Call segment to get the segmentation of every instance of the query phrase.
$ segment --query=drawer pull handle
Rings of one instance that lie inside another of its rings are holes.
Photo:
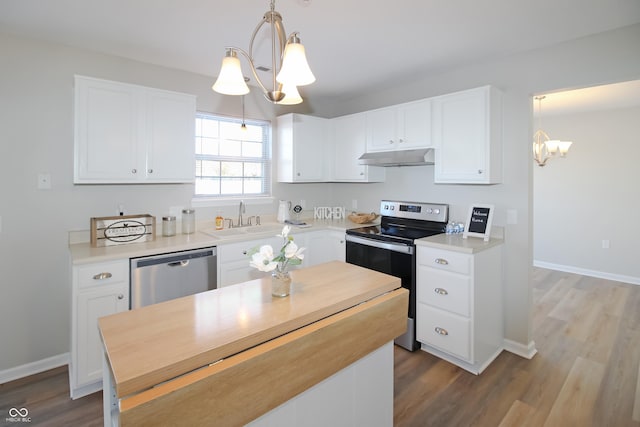
[[[439,327],[435,327],[435,332],[439,334],[439,335],[446,336],[449,334],[447,330],[443,328]]]
[[[446,259],[440,258],[436,258],[435,261],[436,264],[443,265],[448,265],[449,263]]]
[[[440,288],[436,288],[435,287],[434,292],[440,295],[448,295],[448,291],[446,289]]]
[[[118,300],[122,300],[124,297],[124,295],[123,294],[119,294],[117,297]]]
[[[109,272],[103,272],[93,276],[93,279],[96,280],[103,280],[108,279],[112,277],[112,274]]]

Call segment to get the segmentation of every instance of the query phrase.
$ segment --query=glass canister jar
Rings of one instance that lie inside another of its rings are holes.
[[[182,234],[191,234],[195,232],[195,209],[182,209]]]
[[[163,236],[167,237],[174,236],[176,233],[176,217],[174,216],[164,216],[162,219],[162,230]]]

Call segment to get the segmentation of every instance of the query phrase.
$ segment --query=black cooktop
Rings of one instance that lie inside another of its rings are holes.
[[[440,222],[424,221],[405,219],[383,217],[380,225],[375,225],[356,228],[347,230],[347,234],[383,241],[393,241],[412,245],[414,240],[438,234],[444,233],[446,229],[446,224]]]

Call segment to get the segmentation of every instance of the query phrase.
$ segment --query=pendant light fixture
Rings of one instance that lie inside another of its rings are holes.
[[[543,131],[541,126],[542,118],[542,100],[546,98],[545,96],[536,96],[534,99],[538,101],[538,130],[534,133],[533,142],[533,156],[539,167],[543,167],[549,159],[554,158],[559,153],[560,157],[565,157],[572,143],[571,141],[551,140],[545,131]]]
[[[211,88],[216,92],[228,95],[243,95],[249,93],[249,88],[246,84],[237,53],[241,53],[247,60],[253,74],[265,97],[272,103],[287,105],[299,104],[303,101],[298,92],[297,87],[313,83],[315,78],[307,62],[304,46],[300,43],[299,32],[294,32],[286,38],[281,15],[275,9],[275,0],[270,1],[270,10],[265,13],[262,19],[256,27],[251,38],[248,52],[240,48],[234,47],[226,47],[226,53],[217,79]],[[271,88],[267,88],[258,75],[253,54],[253,44],[259,31],[264,24],[269,24],[271,35]]]

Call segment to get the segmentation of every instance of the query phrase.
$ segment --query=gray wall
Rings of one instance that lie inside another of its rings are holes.
[[[0,182],[2,229],[0,233],[0,291],[0,371],[61,354],[69,351],[70,281],[67,253],[67,234],[69,230],[88,229],[88,217],[114,214],[118,203],[123,202],[127,212],[161,215],[171,206],[190,204],[192,187],[188,185],[122,186],[74,186],[72,182],[73,150],[72,95],[73,73],[197,94],[199,110],[240,115],[240,100],[218,96],[210,90],[211,78],[73,49],[4,36],[0,36],[0,56],[3,60],[3,77],[0,81]],[[507,238],[505,269],[506,337],[525,346],[531,341],[529,272],[532,261],[532,162],[530,157],[531,125],[531,94],[557,89],[581,87],[617,81],[636,80],[640,73],[640,57],[636,54],[640,36],[640,25],[631,27],[520,55],[428,76],[421,80],[352,100],[316,100],[303,104],[304,112],[329,117],[489,84],[504,90],[504,184],[490,186],[434,185],[431,166],[390,170],[385,184],[339,184],[275,185],[273,198],[306,199],[308,206],[332,203],[350,207],[353,194],[358,194],[359,210],[375,210],[380,198],[391,197],[451,203],[453,218],[463,219],[471,202],[486,202],[496,204],[495,224],[506,226]],[[247,117],[270,118],[283,111],[275,111],[255,93],[247,101]],[[35,187],[38,172],[50,172],[53,190],[40,192]],[[516,209],[518,224],[506,225],[506,209]],[[275,205],[252,206],[256,213],[275,212]],[[198,215],[213,215],[217,209],[199,210]],[[224,208],[226,216],[234,211],[231,205]]]
[[[534,167],[534,257],[536,264],[553,267],[557,269],[582,273],[640,284],[640,265],[638,261],[637,243],[640,239],[640,229],[637,224],[640,208],[640,168],[637,163],[640,158],[640,107],[545,117],[541,125],[551,138],[574,141],[568,156],[562,159],[552,159],[543,167]],[[607,250],[602,247],[602,240],[609,240],[610,246]]]

